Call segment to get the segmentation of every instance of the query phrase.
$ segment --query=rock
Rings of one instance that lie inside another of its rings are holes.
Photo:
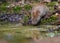
[[[4,14],[0,16],[0,20],[6,21],[4,20],[7,20],[9,22],[18,22],[23,21],[23,16],[25,15],[21,14]]]
[[[1,15],[0,16],[0,20],[2,20],[2,21],[7,19],[7,15],[5,14]]]
[[[49,34],[45,34],[50,37],[54,37],[56,35],[53,33],[47,33]]]

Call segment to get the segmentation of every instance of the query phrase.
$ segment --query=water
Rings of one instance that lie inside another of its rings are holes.
[[[39,33],[40,31],[43,31],[43,30],[46,31],[48,29],[53,27],[55,29],[56,26],[47,26],[45,25],[45,26],[41,26],[39,28],[36,27],[31,27],[31,26],[15,26],[15,25],[5,25],[5,26],[0,26],[0,40],[2,40],[2,42],[1,43],[3,43],[3,41],[7,42],[7,43],[37,43],[38,42],[39,43],[42,39],[44,39],[45,36],[45,32],[42,33]],[[35,35],[36,36],[37,35],[37,37],[38,37],[39,34],[39,37],[43,37],[43,38],[38,38],[38,39],[35,39],[36,37],[33,37],[33,39],[31,36]],[[32,35],[33,32],[34,32],[34,34]],[[38,36],[37,33],[39,33]],[[16,28],[14,29],[14,28]],[[41,28],[39,29],[39,28]],[[37,32],[35,33],[35,32]],[[12,26],[12,27],[11,27]],[[42,28],[43,28],[43,29]],[[41,29],[42,29],[42,30]],[[44,29],[45,29],[45,30]],[[35,34],[36,34],[36,35]],[[28,36],[27,35],[28,35]],[[3,40],[2,39],[3,39]]]

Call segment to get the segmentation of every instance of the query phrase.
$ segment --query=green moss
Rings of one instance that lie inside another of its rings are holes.
[[[20,6],[17,6],[13,7],[12,11],[13,9],[13,11],[18,13],[19,12],[20,12],[22,8]]]
[[[26,14],[24,17],[24,23],[27,23],[28,19],[28,16]]]
[[[55,5],[57,3],[55,2],[51,2],[47,4],[46,5],[51,7]]]
[[[47,19],[43,19],[41,20],[41,24],[45,24],[50,23],[56,21],[56,16],[52,15],[54,16],[51,16],[51,17]]]
[[[32,6],[27,4],[28,5],[26,5],[23,7],[27,10],[29,10],[33,7]]]

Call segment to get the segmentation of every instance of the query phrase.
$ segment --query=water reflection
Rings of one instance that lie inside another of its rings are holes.
[[[7,27],[3,29],[4,28],[0,29],[0,40],[4,39],[3,40],[6,40],[8,43],[34,43],[40,40],[40,39],[42,39],[41,37],[43,37],[43,38],[46,37],[45,35],[46,35],[46,33],[47,33],[47,35],[49,37],[53,35],[55,37],[55,33],[53,32],[51,33],[47,31],[47,32],[44,32],[50,28],[52,28],[52,26],[50,27],[50,26],[47,27],[45,26],[45,27],[43,27],[41,26],[40,28],[35,27],[35,28],[32,28],[31,27],[27,29],[27,28],[26,29],[25,28],[24,29],[22,27],[19,27],[19,30],[17,26],[16,29],[10,28],[10,27]],[[55,29],[56,26],[54,27],[53,28]],[[21,30],[20,28],[22,28]],[[6,28],[8,28],[6,29]],[[45,29],[45,28],[47,28]],[[41,30],[41,29],[43,29]],[[56,33],[56,34],[58,34]],[[48,33],[47,33],[48,32]],[[2,42],[3,42],[3,41]]]

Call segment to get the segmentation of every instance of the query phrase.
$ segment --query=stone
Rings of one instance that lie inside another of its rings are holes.
[[[4,20],[3,21],[7,20],[9,22],[18,22],[23,21],[23,14],[4,14],[0,16],[0,20]]]
[[[5,14],[1,15],[0,16],[0,20],[6,20],[7,19],[7,15]]]
[[[45,34],[50,37],[54,37],[56,35],[53,33],[47,33],[49,34]]]

